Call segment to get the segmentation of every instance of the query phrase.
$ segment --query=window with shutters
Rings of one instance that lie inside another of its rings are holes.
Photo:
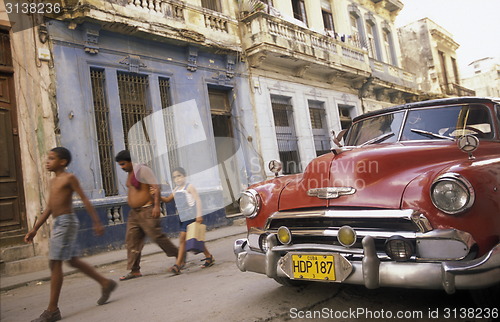
[[[355,13],[351,13],[350,16],[351,32],[351,36],[352,42],[361,48],[362,46],[360,31],[360,21],[359,17]]]
[[[394,64],[394,58],[392,52],[392,42],[390,33],[386,30],[384,30],[383,33],[384,46],[385,50],[386,59],[387,63],[395,65]]]
[[[321,0],[321,5],[323,22],[325,30],[333,32],[335,32],[333,17],[330,1],[328,0]]]
[[[222,12],[221,7],[220,0],[201,0],[202,7],[208,9],[219,12]]]
[[[368,55],[371,58],[375,58],[375,52],[376,48],[375,45],[375,41],[373,27],[370,23],[367,23],[366,26],[367,35]]]
[[[294,18],[303,22],[307,25],[307,20],[305,6],[304,0],[292,0],[292,6],[294,17]]]

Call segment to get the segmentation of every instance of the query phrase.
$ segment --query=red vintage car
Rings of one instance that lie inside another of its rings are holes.
[[[292,285],[309,281],[320,281],[364,285],[368,288],[391,287],[442,289],[452,294],[457,289],[482,290],[474,294],[497,302],[500,281],[500,99],[462,97],[406,104],[365,114],[355,118],[345,137],[345,146],[336,146],[332,151],[313,160],[301,174],[278,176],[280,164],[277,160],[269,163],[277,177],[252,186],[242,194],[240,201],[241,212],[247,217],[248,237],[235,241],[234,248],[237,264],[241,271],[250,271],[264,274],[284,285]]]

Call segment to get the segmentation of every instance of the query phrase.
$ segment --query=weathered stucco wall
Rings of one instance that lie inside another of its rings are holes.
[[[45,170],[45,155],[48,150],[56,146],[55,123],[55,85],[53,81],[53,62],[49,60],[40,60],[38,56],[41,50],[49,49],[49,43],[41,44],[38,35],[39,16],[14,15],[6,16],[0,17],[0,24],[6,29],[10,29],[12,57],[13,61],[13,73],[18,124],[21,160],[21,169],[23,177],[26,211],[27,228],[31,229],[45,207],[48,195],[48,183],[51,175]],[[48,254],[48,223],[39,230],[35,240],[35,244],[33,248],[34,256]]]

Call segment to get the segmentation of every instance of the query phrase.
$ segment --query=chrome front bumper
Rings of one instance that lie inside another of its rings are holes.
[[[381,287],[391,287],[433,289],[444,289],[447,293],[452,294],[458,289],[477,289],[489,287],[500,283],[500,242],[492,250],[480,258],[472,260],[467,260],[443,262],[405,262],[381,261],[377,255],[373,238],[367,235],[362,241],[363,249],[363,260],[351,262],[353,270],[350,274],[342,283],[364,285],[370,289]],[[239,239],[234,242],[234,250],[238,268],[242,271],[248,271],[265,274],[269,277],[288,277],[278,264],[284,249],[273,242],[274,238],[268,238],[269,251],[263,253],[251,250],[246,239]],[[323,251],[321,245],[317,245],[317,249]]]

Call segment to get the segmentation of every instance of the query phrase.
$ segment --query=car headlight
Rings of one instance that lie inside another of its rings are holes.
[[[240,199],[239,204],[241,213],[245,216],[249,218],[256,216],[260,207],[260,198],[255,190],[250,189],[242,193]]]
[[[431,199],[435,207],[447,214],[458,214],[470,208],[474,201],[475,195],[471,184],[463,177],[455,173],[448,173],[438,177],[431,186]]]

